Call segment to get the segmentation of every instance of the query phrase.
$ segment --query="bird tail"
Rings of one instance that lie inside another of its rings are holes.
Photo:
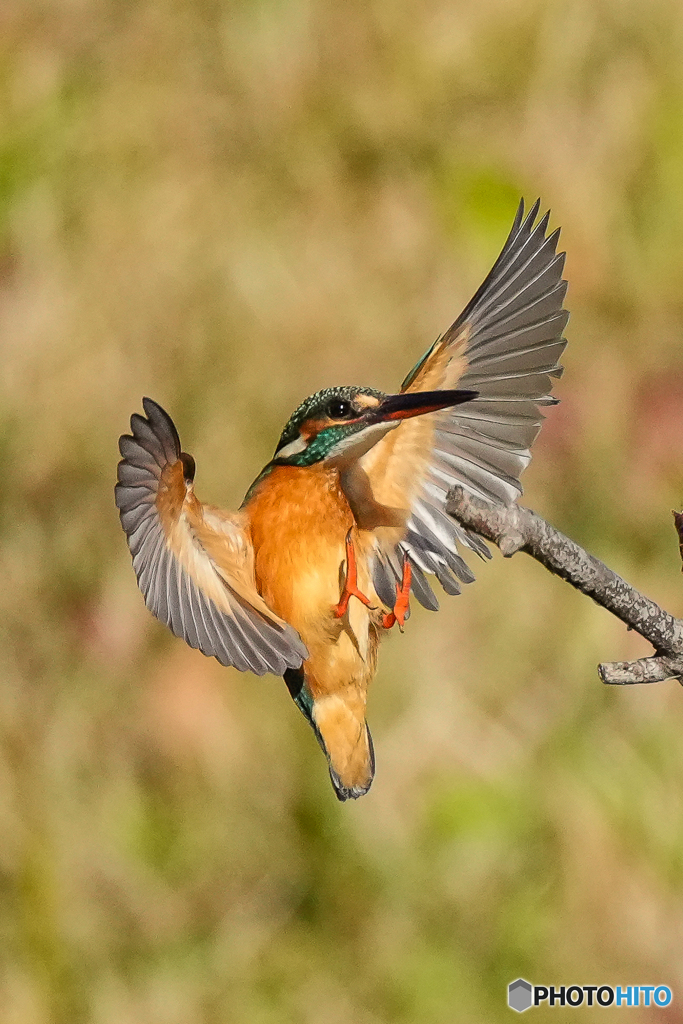
[[[334,694],[314,700],[307,686],[303,669],[287,669],[284,675],[290,694],[311,727],[327,759],[332,785],[339,800],[357,799],[369,790],[375,774],[375,758],[372,738],[363,713],[359,714],[356,702],[350,703],[339,694]]]

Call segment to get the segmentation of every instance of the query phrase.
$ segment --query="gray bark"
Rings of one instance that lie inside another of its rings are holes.
[[[454,487],[449,495],[446,509],[463,527],[497,544],[505,557],[510,557],[518,551],[525,551],[552,572],[601,605],[650,642],[656,651],[654,656],[630,662],[603,663],[597,667],[603,682],[617,685],[656,682],[674,678],[683,681],[683,621],[671,615],[627,583],[609,568],[528,508],[518,505],[494,505],[476,497],[461,487]]]

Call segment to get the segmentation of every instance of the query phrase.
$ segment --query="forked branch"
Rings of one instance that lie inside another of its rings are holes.
[[[450,492],[446,509],[463,527],[497,544],[504,557],[510,557],[518,551],[525,551],[552,572],[601,605],[650,642],[656,651],[655,655],[635,661],[599,664],[598,671],[603,683],[614,684],[650,683],[676,678],[683,683],[683,620],[674,617],[628,584],[604,564],[529,509],[518,505],[491,504],[474,496],[461,487],[456,487]]]

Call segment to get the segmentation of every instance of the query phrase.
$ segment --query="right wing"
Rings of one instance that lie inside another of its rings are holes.
[[[542,407],[556,402],[551,396],[552,380],[563,372],[559,360],[566,344],[563,334],[569,314],[562,306],[568,284],[563,280],[564,254],[556,254],[559,230],[547,235],[549,213],[535,223],[539,209],[538,201],[524,219],[524,203],[520,203],[510,234],[489,275],[450,329],[429,349],[404,381],[400,391],[426,391],[467,387],[479,393],[473,401],[443,411],[407,419],[375,445],[361,461],[376,500],[385,505],[409,508],[410,516],[402,536],[377,537],[374,576],[376,593],[390,606],[401,578],[404,555],[411,559],[414,596],[428,609],[439,607],[426,576],[433,573],[448,594],[460,593],[459,583],[475,578],[457,551],[457,542],[486,557],[490,553],[480,537],[466,530],[445,512],[449,490],[459,484],[486,500],[511,504],[522,491],[519,476],[531,459],[530,449],[543,421]]]
[[[159,405],[145,397],[142,402],[147,419],[135,413],[131,418],[132,435],[123,435],[118,442],[121,454],[115,496],[139,585],[149,609],[179,637],[222,664],[260,675],[270,672],[282,676],[287,668],[298,669],[309,653],[295,630],[269,609],[255,588],[253,569],[253,549],[246,534],[242,514],[231,515],[197,500],[193,490],[194,459],[181,451],[179,438],[172,420]]]

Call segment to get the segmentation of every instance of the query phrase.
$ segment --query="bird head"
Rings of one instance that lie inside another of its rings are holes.
[[[361,457],[388,432],[396,428],[404,419],[432,412],[469,401],[477,396],[478,392],[467,390],[446,390],[426,392],[408,392],[389,396],[375,389],[349,386],[323,390],[306,399],[295,411],[283,430],[271,464],[306,467],[325,460],[343,462]]]

